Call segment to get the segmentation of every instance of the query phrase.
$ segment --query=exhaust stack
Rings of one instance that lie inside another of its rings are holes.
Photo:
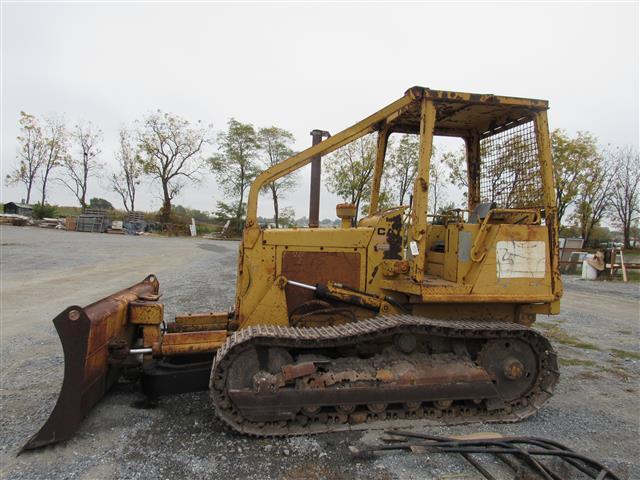
[[[311,167],[310,194],[309,219],[308,227],[312,228],[317,228],[319,225],[319,214],[320,192],[321,170],[321,156],[318,155],[312,158]],[[314,146],[321,142],[326,137],[327,139],[330,135],[329,132],[315,129],[310,132],[312,139],[312,146]]]

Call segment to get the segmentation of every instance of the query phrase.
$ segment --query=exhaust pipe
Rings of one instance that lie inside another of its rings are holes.
[[[319,213],[320,193],[321,171],[321,156],[318,155],[312,158],[311,165],[310,195],[309,214],[309,219],[308,224],[309,228],[317,228],[319,225]],[[330,135],[329,132],[316,129],[310,132],[312,139],[312,146],[314,146],[321,142],[326,137],[327,139]]]

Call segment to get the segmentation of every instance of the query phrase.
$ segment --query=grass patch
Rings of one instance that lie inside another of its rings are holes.
[[[618,349],[611,349],[611,353],[614,355],[625,359],[640,360],[640,353],[637,352]]]
[[[549,322],[537,320],[534,322],[533,326],[538,326],[545,329],[558,328],[561,324],[566,323],[566,319],[554,319],[554,321],[553,322]]]
[[[640,283],[640,271],[632,270],[627,270],[628,280],[629,282]]]
[[[623,369],[619,368],[615,368],[603,367],[602,371],[610,373],[617,377],[619,379],[626,383],[628,383],[630,378],[628,373]]]
[[[592,367],[597,369],[597,371],[586,371],[578,372],[577,375],[579,378],[592,380],[601,379],[603,374],[607,374],[612,375],[623,382],[628,383],[630,379],[629,373],[621,367],[615,367],[601,366],[594,361],[586,359],[560,357],[559,362],[561,366],[573,366]]]
[[[596,373],[592,371],[587,371],[585,372],[581,372],[576,375],[579,379],[596,380],[601,379],[602,377]]]
[[[535,320],[537,321],[533,324],[536,326],[537,326],[541,327],[539,328],[550,329],[558,326],[554,323],[547,322],[541,321]]]
[[[567,358],[561,357],[559,360],[561,366],[582,366],[593,367],[597,364],[593,361],[584,359],[572,358]]]
[[[540,326],[545,329],[545,333],[547,337],[559,343],[577,348],[600,351],[601,349],[595,344],[583,341],[578,338],[573,336],[557,325],[544,322],[535,322]]]

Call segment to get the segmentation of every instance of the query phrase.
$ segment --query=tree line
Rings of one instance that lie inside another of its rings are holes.
[[[219,220],[232,220],[232,229],[241,230],[244,219],[248,189],[260,172],[294,155],[295,138],[291,132],[275,126],[257,128],[232,118],[228,122],[225,130],[214,135],[211,125],[191,122],[177,115],[158,110],[134,122],[133,127],[120,129],[117,151],[113,154],[118,164],[115,171],[107,171],[101,160],[103,132],[91,122],[81,122],[70,128],[58,116],[41,120],[22,111],[19,118],[18,164],[5,179],[8,184],[22,183],[26,190],[26,202],[30,203],[36,187],[40,189],[39,203],[45,205],[51,181],[59,182],[72,192],[83,209],[87,208],[88,182],[93,176],[108,180],[109,185],[120,198],[126,211],[134,211],[137,189],[144,179],[156,185],[161,194],[160,222],[171,222],[173,202],[187,184],[199,182],[205,169],[212,172],[225,195],[224,201],[217,202],[215,216]],[[621,229],[627,248],[640,212],[640,162],[637,149],[629,146],[617,148],[600,146],[595,136],[588,132],[579,132],[573,137],[561,128],[551,131],[551,140],[559,221],[588,243],[594,230],[607,218]],[[367,213],[377,147],[375,134],[369,134],[337,150],[324,160],[323,176],[327,190],[356,205],[358,214]],[[389,140],[385,171],[382,179],[379,208],[408,204],[418,167],[419,136],[393,134]],[[456,204],[447,197],[447,184],[465,192],[467,185],[465,150],[441,151],[434,149],[430,166],[430,213],[434,215],[454,208]],[[300,181],[295,172],[264,186],[263,193],[271,198],[274,211],[273,223],[276,228],[296,224],[295,213],[291,207],[282,208],[281,201]],[[207,154],[205,149],[214,144],[218,147],[215,153]]]
[[[37,185],[40,190],[39,204],[46,205],[51,180],[60,183],[74,194],[83,210],[87,208],[89,180],[96,177],[108,180],[109,185],[120,198],[127,213],[135,210],[138,187],[145,178],[158,187],[162,198],[159,220],[164,223],[170,223],[172,215],[172,203],[187,184],[199,182],[205,169],[212,171],[226,195],[226,200],[218,202],[216,217],[233,219],[235,228],[240,229],[246,206],[245,197],[250,184],[261,171],[293,155],[294,136],[287,130],[273,126],[256,129],[253,125],[230,119],[226,130],[214,137],[211,125],[205,125],[201,122],[192,123],[178,115],[157,111],[135,122],[133,127],[120,129],[117,151],[113,154],[118,164],[115,171],[108,171],[100,159],[103,132],[90,122],[80,123],[69,129],[63,119],[51,117],[41,121],[33,115],[21,111],[19,123],[17,166],[5,177],[6,184],[23,184],[26,190],[26,203],[31,203]],[[275,224],[279,227],[280,200],[288,190],[296,185],[298,178],[294,175],[266,185],[263,193],[269,194],[273,202]],[[216,142],[219,152],[206,156],[205,148]],[[286,210],[286,219],[293,218],[292,211]]]
[[[30,203],[36,184],[40,185],[40,204],[45,206],[51,181],[59,181],[75,195],[83,209],[87,206],[86,202],[88,178],[102,166],[97,160],[100,150],[99,146],[103,133],[90,122],[76,124],[72,129],[68,129],[64,121],[57,117],[50,117],[41,122],[33,115],[21,111],[19,122],[20,134],[17,138],[19,145],[17,167],[6,176],[6,182],[10,184],[23,183],[26,189],[26,203]],[[64,176],[52,176],[62,169]],[[73,147],[77,148],[78,152],[70,153]]]

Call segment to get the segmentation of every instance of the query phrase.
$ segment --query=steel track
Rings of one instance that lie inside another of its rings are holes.
[[[559,377],[556,354],[548,340],[535,330],[518,324],[502,322],[437,320],[408,315],[387,315],[343,325],[314,328],[304,328],[273,326],[252,326],[234,333],[217,352],[211,371],[210,387],[211,395],[218,416],[233,429],[241,433],[258,436],[282,436],[389,427],[389,420],[401,420],[432,419],[442,423],[496,422],[512,422],[521,420],[535,413],[551,396]],[[510,401],[501,408],[490,411],[483,406],[471,408],[465,405],[454,405],[444,410],[427,406],[411,412],[401,407],[390,409],[381,414],[367,413],[365,421],[354,425],[348,415],[344,415],[337,412],[326,412],[310,417],[301,414],[289,421],[260,422],[250,421],[242,416],[227,394],[226,385],[229,369],[237,356],[248,348],[261,347],[277,347],[309,350],[343,347],[378,340],[398,333],[408,333],[462,339],[488,340],[495,339],[519,339],[528,343],[536,354],[538,363],[537,375],[530,389],[520,398]]]

